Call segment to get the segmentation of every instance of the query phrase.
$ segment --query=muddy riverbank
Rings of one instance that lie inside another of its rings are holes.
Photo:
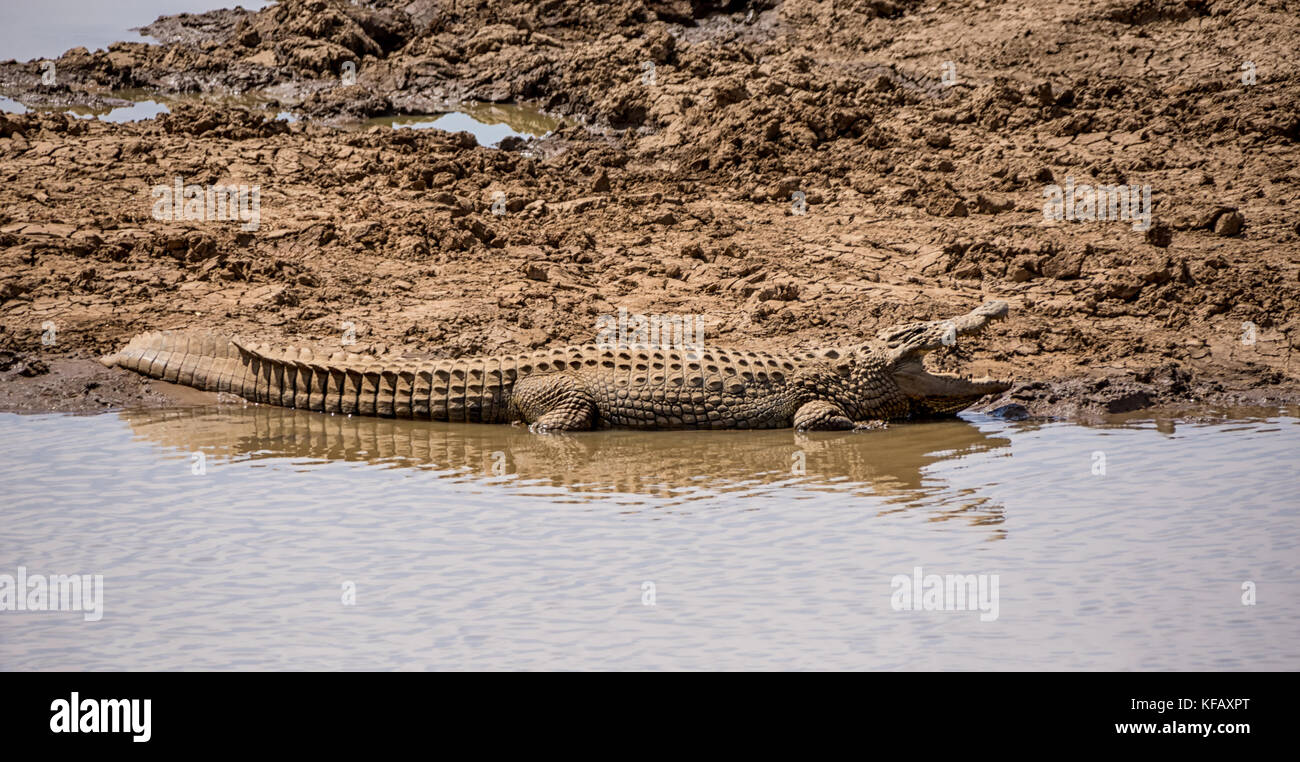
[[[1300,33],[1283,3],[1108,2],[1077,9],[1048,4],[828,2],[408,3],[289,0],[256,12],[232,10],[163,19],[146,29],[162,44],[120,43],[104,51],[71,50],[54,61],[55,82],[42,85],[42,61],[0,63],[0,92],[34,111],[0,117],[0,409],[40,411],[176,404],[165,386],[93,363],[141,330],[202,328],[279,342],[331,347],[355,335],[352,352],[453,357],[593,341],[597,316],[628,312],[703,315],[707,344],[793,349],[859,341],[887,323],[954,316],[991,297],[1011,302],[1012,317],[983,336],[935,354],[935,366],[1016,379],[1020,385],[984,408],[1080,417],[1168,406],[1296,401],[1300,396],[1300,92],[1293,55]],[[383,115],[436,113],[460,102],[529,104],[564,123],[544,138],[508,139],[491,149],[464,132],[336,127]],[[158,220],[155,187],[188,184],[257,187],[258,220]],[[1051,186],[1150,187],[1150,220],[1045,220]],[[171,96],[210,95],[143,122],[111,123],[62,113],[67,105],[102,105],[132,87]],[[230,94],[256,93],[262,108],[232,104]]]

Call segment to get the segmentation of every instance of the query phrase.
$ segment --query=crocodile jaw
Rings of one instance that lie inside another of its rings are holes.
[[[903,362],[895,368],[894,377],[900,389],[911,401],[913,414],[922,417],[929,415],[937,416],[952,415],[968,407],[986,395],[1002,393],[1011,388],[1011,383],[988,378],[968,379],[956,374],[934,373],[927,370],[920,361]]]

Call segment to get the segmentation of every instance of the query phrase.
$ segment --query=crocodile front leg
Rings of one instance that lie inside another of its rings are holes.
[[[838,406],[823,400],[812,400],[799,407],[794,416],[793,421],[794,428],[800,431],[818,431],[849,430],[854,428],[855,424]]]
[[[531,431],[542,433],[560,431],[590,430],[595,427],[597,412],[594,400],[578,379],[568,373],[560,372],[529,376],[515,384],[512,396],[512,404],[515,414],[528,424]]]
[[[799,431],[874,430],[888,428],[883,420],[853,421],[838,407],[832,403],[821,400],[813,400],[803,405],[796,411],[793,421],[794,428]]]

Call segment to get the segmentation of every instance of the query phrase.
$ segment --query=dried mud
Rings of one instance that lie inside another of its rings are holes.
[[[88,410],[136,404],[175,404],[179,391],[92,363],[142,330],[204,328],[284,343],[338,346],[345,322],[355,324],[358,352],[450,357],[594,340],[596,316],[618,312],[703,314],[708,344],[795,349],[859,341],[886,323],[954,316],[991,297],[1010,301],[1013,315],[985,335],[934,355],[934,366],[1016,379],[1018,386],[982,407],[1009,415],[1093,416],[1174,405],[1283,403],[1300,399],[1300,213],[1300,88],[1294,56],[1300,37],[1295,9],[1282,2],[947,3],[872,2],[376,2],[364,7],[331,0],[288,0],[256,13],[236,10],[163,18],[147,29],[164,44],[118,43],[106,51],[71,50],[56,61],[59,85],[40,85],[40,62],[0,62],[0,91],[30,106],[110,103],[114,89],[147,88],[163,94],[259,92],[272,110],[183,104],[152,120],[118,125],[41,111],[0,117],[0,407],[23,410]],[[460,100],[534,103],[566,125],[546,138],[484,148],[468,133],[331,127],[377,114],[434,112]],[[1044,186],[1074,183],[1150,185],[1154,227],[1144,233],[1125,222],[1044,221]],[[238,222],[154,220],[150,189],[180,176],[186,183],[260,186],[260,227],[244,232]],[[356,84],[342,85],[338,72],[354,61]],[[279,108],[304,117],[291,124],[270,118]]]

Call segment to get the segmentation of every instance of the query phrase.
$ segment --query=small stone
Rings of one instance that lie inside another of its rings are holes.
[[[1006,276],[1009,281],[1017,283],[1027,282],[1033,278],[1033,273],[1029,269],[1022,265],[1017,264],[1009,268]]]
[[[1219,218],[1229,213],[1237,211],[1234,207],[1224,206],[1220,205],[1207,212],[1203,213],[1196,217],[1190,226],[1196,229],[1202,229],[1213,230],[1217,224]]]
[[[1010,421],[1018,421],[1027,419],[1029,416],[1029,412],[1025,406],[1017,403],[1012,403],[998,407],[991,411],[988,415]]]
[[[969,216],[969,211],[964,201],[959,199],[954,201],[943,216],[950,217],[965,217]]]
[[[799,177],[791,176],[783,177],[780,182],[772,186],[769,191],[769,198],[774,201],[786,201],[791,200],[791,195],[800,188],[801,180]]]
[[[33,377],[49,373],[49,366],[43,361],[38,359],[27,362],[23,368],[19,371],[19,375],[26,377]]]
[[[1238,211],[1231,211],[1219,216],[1214,225],[1214,232],[1218,235],[1228,237],[1238,235],[1242,230],[1244,226],[1244,218]]]
[[[529,262],[525,268],[525,277],[531,280],[545,282],[549,280],[549,263],[545,262]]]
[[[1172,229],[1161,221],[1152,225],[1144,234],[1144,240],[1148,243],[1155,246],[1163,248],[1169,246],[1172,240]]]
[[[1153,403],[1148,394],[1141,391],[1132,391],[1105,403],[1105,409],[1111,414],[1129,412],[1150,407]]]
[[[949,133],[945,131],[930,131],[925,136],[925,142],[932,147],[941,149],[950,147],[953,142]]]
[[[1044,276],[1057,280],[1067,280],[1078,278],[1082,272],[1083,255],[1079,253],[1061,252],[1052,257],[1042,264],[1041,270]]]

